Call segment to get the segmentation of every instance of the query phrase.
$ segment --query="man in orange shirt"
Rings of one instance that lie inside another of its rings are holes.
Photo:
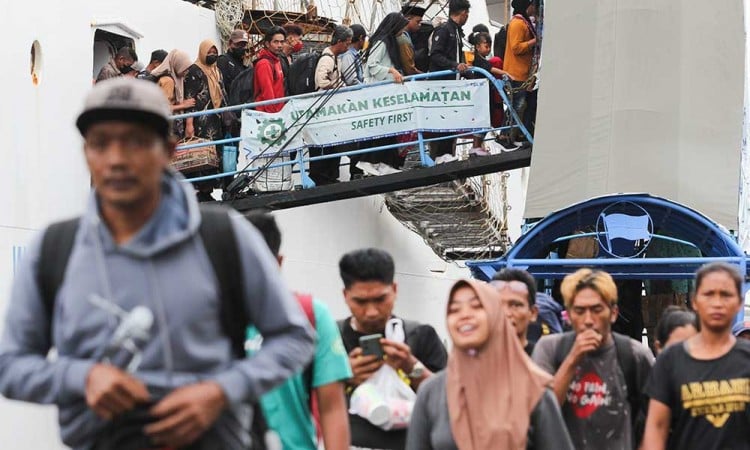
[[[513,90],[513,96],[512,101],[514,109],[521,118],[525,118],[524,125],[530,130],[532,120],[524,114],[527,104],[528,90],[519,88],[531,77],[532,62],[537,41],[536,30],[529,17],[537,14],[536,0],[512,0],[514,15],[508,26],[507,41],[503,62],[504,69],[511,78],[510,84]]]

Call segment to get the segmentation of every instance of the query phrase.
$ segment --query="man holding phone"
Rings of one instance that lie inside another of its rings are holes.
[[[371,248],[352,251],[344,255],[339,262],[340,275],[344,284],[343,294],[352,316],[339,322],[340,329],[345,348],[348,353],[353,375],[348,384],[347,394],[368,379],[385,363],[390,364],[415,391],[419,384],[435,372],[443,369],[447,362],[447,353],[436,332],[431,326],[394,317],[392,312],[397,294],[397,285],[394,281],[394,261],[386,251]],[[384,431],[359,416],[349,414],[352,444],[356,448],[399,450],[405,448],[406,430]],[[400,333],[405,339],[396,339]],[[401,332],[389,331],[400,328]]]

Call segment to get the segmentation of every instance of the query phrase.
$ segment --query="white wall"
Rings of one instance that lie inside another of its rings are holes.
[[[442,338],[446,337],[444,323],[447,294],[453,280],[470,275],[467,269],[440,260],[423,242],[419,236],[403,227],[385,208],[382,195],[275,212],[282,234],[282,252],[285,257],[283,272],[285,278],[293,289],[304,292],[310,292],[328,304],[335,318],[342,318],[350,315],[342,296],[343,285],[338,272],[338,262],[343,253],[365,247],[378,247],[390,252],[396,262],[396,279],[398,290],[395,313],[406,318],[432,324]]]

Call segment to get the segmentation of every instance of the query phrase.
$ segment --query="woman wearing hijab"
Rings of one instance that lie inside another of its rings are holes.
[[[382,81],[394,81],[401,84],[403,80],[399,45],[396,37],[403,32],[409,22],[399,11],[387,14],[370,38],[368,47],[363,56],[365,62],[363,68],[365,84]],[[397,172],[403,164],[405,155],[401,156],[398,148],[391,149],[362,154],[359,159],[357,166],[367,174],[372,175],[379,175]],[[397,144],[396,136],[377,139],[372,141],[371,146],[377,147]]]
[[[155,79],[170,103],[172,112],[180,112],[195,106],[195,99],[191,98],[185,98],[184,93],[184,80],[189,68],[192,63],[187,53],[178,49],[174,49],[168,53],[163,62],[152,71],[150,75]],[[180,120],[174,124],[174,134],[180,138],[184,137],[184,122]]]
[[[204,40],[199,47],[198,57],[194,64],[189,67],[184,82],[184,97],[194,99],[196,104],[186,112],[202,111],[221,107],[226,97],[220,72],[216,64],[218,57],[218,46],[211,40]],[[194,117],[190,117],[185,120],[185,137],[189,138],[194,136],[212,141],[221,139],[228,130],[224,130],[223,123],[220,114],[211,114]],[[213,181],[196,183],[199,201],[212,201],[211,192],[217,184]],[[217,145],[218,166],[222,168],[222,146]],[[201,171],[191,175],[197,176],[203,176],[217,173],[217,169],[210,171]]]
[[[502,311],[498,292],[485,283],[472,280],[460,280],[451,288],[447,310],[447,326],[453,345],[446,370],[434,375],[420,387],[409,427],[406,450],[485,450],[498,449],[509,450],[536,449],[573,450],[572,446],[554,395],[549,387],[552,378],[531,362],[516,337],[513,328]]]

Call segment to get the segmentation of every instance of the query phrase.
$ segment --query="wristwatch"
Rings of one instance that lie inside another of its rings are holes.
[[[412,379],[417,379],[421,378],[424,374],[425,370],[425,366],[418,360],[417,360],[414,365],[411,372],[407,376]]]

